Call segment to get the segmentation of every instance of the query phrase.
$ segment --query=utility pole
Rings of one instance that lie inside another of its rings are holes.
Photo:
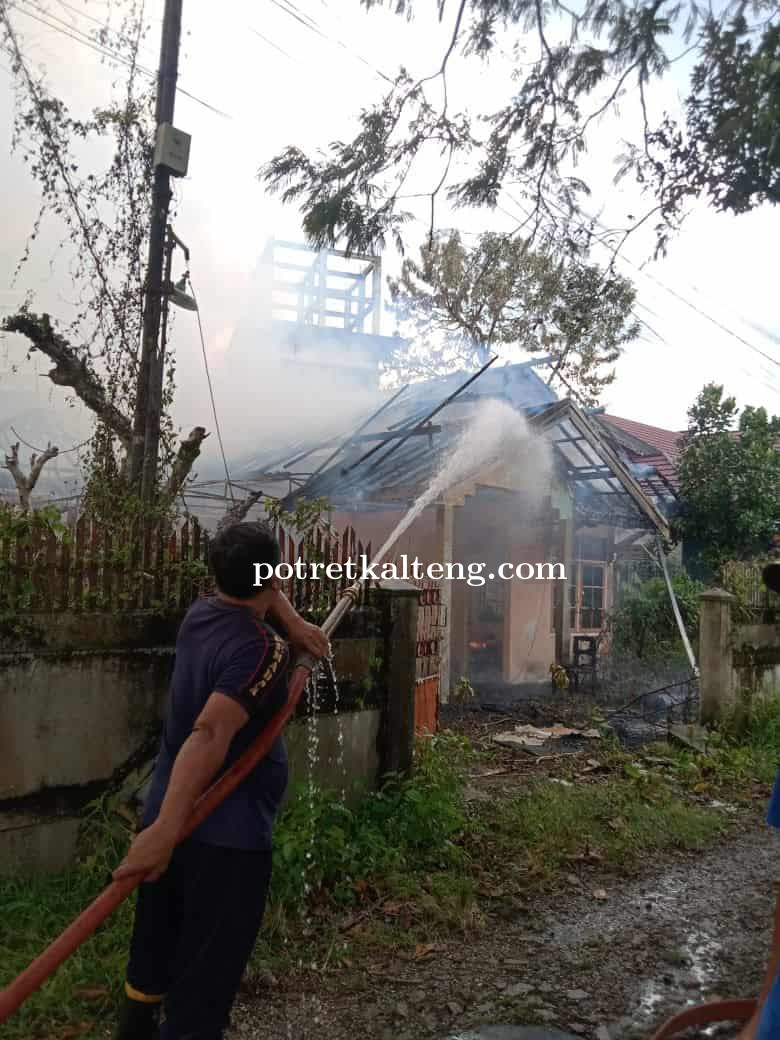
[[[133,428],[129,474],[132,488],[140,489],[142,501],[152,501],[156,485],[160,432],[163,373],[163,357],[160,333],[164,294],[168,288],[164,283],[167,227],[169,207],[171,198],[170,169],[159,160],[156,153],[155,161],[147,271],[145,287],[142,340]],[[173,124],[180,43],[183,0],[165,0],[157,88],[155,119],[158,144],[161,126]]]

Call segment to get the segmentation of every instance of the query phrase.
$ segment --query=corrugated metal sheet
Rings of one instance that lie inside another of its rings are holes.
[[[535,427],[543,429],[554,445],[559,466],[575,486],[576,499],[590,510],[624,526],[665,525],[654,494],[640,488],[641,477],[630,474],[630,463],[611,454],[593,423],[568,400],[561,401],[536,373],[531,364],[490,368],[435,416],[430,433],[413,435],[393,449],[393,440],[382,442],[370,439],[370,434],[405,433],[423,422],[432,411],[463,385],[471,374],[461,372],[410,386],[401,398],[363,429],[359,437],[345,444],[349,431],[325,444],[300,442],[281,452],[254,459],[242,479],[266,479],[268,472],[305,470],[315,475],[302,479],[302,486],[288,497],[288,505],[298,496],[327,498],[335,507],[353,510],[384,504],[405,505],[426,487],[452,449],[478,402],[490,399],[504,401]],[[341,442],[343,448],[329,461]],[[313,472],[327,462],[320,473]]]

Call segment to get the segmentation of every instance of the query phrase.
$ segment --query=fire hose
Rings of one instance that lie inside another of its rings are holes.
[[[86,909],[23,971],[0,993],[0,1023],[5,1022],[96,930],[143,881],[143,877],[137,876],[110,883]],[[247,777],[270,750],[295,711],[308,678],[316,666],[316,661],[308,655],[303,655],[296,660],[289,684],[287,701],[244,754],[205,791],[196,804],[179,841],[186,839],[226,797]],[[329,637],[359,598],[361,582],[356,582],[345,591],[323,624],[323,630]]]
[[[0,994],[0,1023],[4,1022],[80,947],[143,880],[140,876],[112,883],[21,973]],[[248,749],[199,799],[184,830],[181,840],[189,836],[203,821],[249,774],[269,751],[296,709],[307,680],[316,665],[314,658],[304,655],[296,662],[290,682],[287,702]],[[780,894],[776,904],[771,954],[761,995],[758,999],[718,1001],[685,1009],[663,1023],[650,1040],[670,1040],[687,1030],[724,1022],[756,1024],[762,1006],[780,968]],[[331,635],[359,597],[360,583],[356,582],[346,590],[323,624],[324,633]],[[770,590],[780,592],[780,562],[767,565],[762,579]]]
[[[754,1037],[764,1003],[775,981],[780,963],[780,893],[776,900],[771,951],[761,994],[757,999],[736,999],[715,1001],[707,1004],[694,1006],[682,1010],[662,1024],[652,1036],[650,1040],[670,1040],[693,1028],[701,1028],[720,1023],[737,1023],[746,1029],[737,1037]]]

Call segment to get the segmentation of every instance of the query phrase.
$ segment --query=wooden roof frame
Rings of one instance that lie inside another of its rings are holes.
[[[568,420],[581,437],[606,464],[612,472],[614,477],[639,510],[659,533],[666,539],[671,538],[668,522],[644,491],[600,433],[595,424],[569,399],[565,399],[529,418],[529,423],[534,429],[549,430],[557,424]],[[592,472],[593,466],[582,467]],[[565,441],[571,444],[571,438],[566,437]],[[552,439],[553,446],[557,443]]]

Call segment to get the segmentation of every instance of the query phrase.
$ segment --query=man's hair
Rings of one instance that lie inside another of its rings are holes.
[[[267,564],[274,568],[279,564],[281,556],[279,544],[268,526],[260,522],[242,522],[228,526],[217,533],[210,546],[210,561],[218,589],[230,597],[248,599],[254,596],[267,584],[266,580],[256,584],[255,564]],[[266,573],[268,568],[263,568],[261,572]]]

